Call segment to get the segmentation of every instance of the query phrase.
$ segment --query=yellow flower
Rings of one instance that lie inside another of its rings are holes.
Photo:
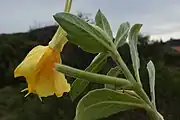
[[[22,90],[22,92],[28,90],[28,92],[25,96],[29,95],[31,93],[37,94],[40,98],[50,96],[55,94],[58,98],[62,96],[64,92],[69,92],[70,90],[70,86],[65,78],[64,74],[60,73],[55,70],[54,65],[56,63],[61,63],[60,52],[62,51],[63,47],[66,43],[68,41],[66,37],[66,33],[59,25],[59,27],[49,44],[48,46],[43,46],[41,45],[37,46],[31,50],[25,58],[17,67],[14,72],[14,76],[16,77],[23,76],[25,77],[28,84],[28,88]],[[71,7],[72,1],[73,0],[66,0],[65,8],[65,12],[69,12]]]
[[[56,96],[60,97],[62,96],[64,92],[69,92],[70,90],[70,86],[65,78],[64,74],[61,73],[56,71],[54,68],[54,64],[57,63],[61,63],[60,54],[56,49],[52,48],[49,46],[43,46],[39,45],[32,49],[25,58],[19,66],[15,69],[14,73],[15,77],[23,76],[25,77],[28,84],[28,88],[24,90],[28,90],[28,94],[27,95],[30,93],[34,93],[38,95],[40,97],[46,97],[51,95],[56,94]]]

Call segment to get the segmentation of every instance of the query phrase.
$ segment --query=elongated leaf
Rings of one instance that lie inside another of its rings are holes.
[[[107,117],[118,112],[136,108],[141,107],[142,109],[145,105],[144,102],[136,97],[132,96],[128,94],[112,90],[108,89],[100,89],[98,90],[94,90],[90,92],[81,99],[77,107],[76,112],[76,120],[96,120],[105,117]]]
[[[164,118],[158,111],[159,118],[160,120],[164,120]]]
[[[141,84],[139,74],[140,62],[138,53],[137,44],[138,40],[138,36],[140,29],[142,26],[142,24],[135,24],[135,26],[134,24],[130,30],[128,38],[129,36],[129,44],[131,57],[132,61],[135,74],[135,76],[139,84]]]
[[[84,70],[87,71],[95,73],[99,72],[103,67],[106,62],[107,58],[108,55],[105,53],[99,53],[93,60],[89,66]],[[82,80],[78,78],[76,78],[76,79],[73,83],[71,87],[70,95],[72,100],[74,101],[79,95],[83,92],[90,82],[91,81],[86,80]]]
[[[149,61],[147,65],[147,68],[149,76],[149,83],[150,87],[151,99],[153,105],[156,109],[155,98],[155,69],[154,65],[152,61]]]
[[[55,67],[56,69],[56,70],[69,76],[82,79],[83,80],[88,80],[96,83],[109,84],[115,84],[119,86],[126,87],[126,86],[128,87],[133,85],[126,79],[113,77],[99,74],[88,72],[74,68],[70,67],[66,65],[58,64],[57,63]]]
[[[125,23],[122,23],[119,27],[118,31],[116,35],[115,40],[114,42],[117,48],[120,47],[126,43],[126,38],[127,40],[129,30],[130,28],[130,24],[127,22],[123,22]]]
[[[112,40],[113,36],[112,31],[109,23],[107,19],[104,15],[100,10],[101,9],[99,9],[95,17],[96,25],[98,26],[106,32],[110,37]]]
[[[108,76],[112,76],[116,77],[122,73],[122,69],[118,66],[114,67],[116,68],[111,68],[109,72],[107,74]],[[117,87],[114,85],[109,84],[105,84],[105,88],[114,89]]]
[[[58,14],[54,15],[54,18],[59,24],[67,33],[68,34],[67,37],[69,41],[80,46],[82,49],[88,52],[95,53],[105,52],[108,51],[112,51],[113,42],[112,41],[110,37],[101,29],[98,26],[92,25],[88,23],[76,16],[69,13],[56,13]]]

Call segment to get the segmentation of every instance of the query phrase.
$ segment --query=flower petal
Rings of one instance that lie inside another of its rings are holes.
[[[49,72],[51,71],[52,73],[54,66],[55,63],[59,63],[60,61],[60,52],[59,54],[56,50],[49,47],[48,46],[45,53],[44,53],[39,61],[39,63],[37,65],[36,69],[36,73],[37,73],[44,71]]]
[[[55,82],[54,86],[55,84],[54,88],[55,86],[55,93],[57,97],[61,97],[62,96],[64,92],[69,92],[70,90],[70,84],[68,84],[66,79],[64,75],[64,74],[57,72],[55,72],[55,77],[54,75],[55,79],[54,77]]]
[[[54,67],[54,63],[59,61],[60,57],[59,53],[56,50],[49,47],[46,50],[46,51],[43,55],[39,61],[39,62],[36,67],[36,70],[34,76],[36,76],[36,85],[35,89],[37,94],[41,97],[46,97],[50,95],[53,95],[55,91],[54,90],[54,74],[55,70],[53,69]]]
[[[44,76],[43,74],[37,77],[38,81],[37,79],[35,90],[36,90],[36,94],[38,94],[38,96],[42,97],[46,97],[54,94],[54,81],[53,77],[49,75],[48,77],[48,75]]]
[[[42,46],[40,45],[36,47],[31,50],[25,58],[17,67],[14,72],[14,75],[15,77],[24,76],[26,77],[32,74],[33,70],[34,72],[36,68],[36,66],[38,63],[40,59],[43,55],[47,47],[46,46]]]

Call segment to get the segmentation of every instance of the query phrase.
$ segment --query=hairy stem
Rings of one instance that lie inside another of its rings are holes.
[[[64,65],[60,64],[56,64],[55,69],[56,67],[56,70],[67,75],[75,78],[79,78],[83,80],[88,80],[92,82],[104,84],[113,84],[118,85],[123,87],[128,86],[128,87],[131,86],[131,83],[127,80],[123,78],[111,77],[112,76],[103,75],[95,73],[93,73],[81,70],[74,68]]]
[[[163,120],[162,116],[158,113],[156,109],[155,110],[150,100],[149,99],[149,98],[142,87],[141,84],[137,83],[135,79],[130,71],[124,62],[117,50],[114,51],[116,52],[113,52],[112,56],[116,62],[122,69],[124,74],[128,80],[132,83],[133,87],[133,89],[136,93],[137,94],[149,105],[149,108],[145,110],[147,111],[149,116],[150,116],[150,119],[155,120]]]
[[[55,48],[58,52],[61,52],[64,46],[68,40],[66,39],[66,35],[67,35],[65,31],[59,26],[51,41],[50,40],[49,45],[51,48]],[[65,12],[70,12],[71,7],[72,3],[72,0],[66,0],[64,11]]]
[[[138,84],[137,83],[135,79],[130,71],[124,62],[117,50],[115,50],[117,51],[113,53],[113,57],[115,61],[116,59],[117,64],[121,67],[124,74],[129,81],[133,84],[133,88],[136,93],[140,95],[139,96],[148,104],[151,105],[151,103],[148,97],[142,87]]]

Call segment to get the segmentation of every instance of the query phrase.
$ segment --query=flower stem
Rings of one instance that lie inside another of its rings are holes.
[[[55,48],[58,52],[61,52],[64,46],[64,44],[68,41],[66,37],[66,33],[59,25],[59,27],[52,39],[49,43],[49,45],[51,48]]]
[[[70,11],[72,4],[72,0],[69,0],[69,3],[67,8],[65,12],[70,12]]]
[[[142,85],[139,74],[139,71],[135,71],[135,76],[138,84],[142,87]]]
[[[133,86],[132,87],[133,89],[136,93],[137,94],[150,106],[148,107],[150,108],[146,109],[149,115],[152,120],[163,120],[163,118],[157,111],[153,106],[150,100],[149,99],[149,98],[142,87],[141,84],[137,83],[135,79],[126,65],[122,59],[120,55],[117,50],[114,50],[113,54],[112,52],[112,56],[118,65],[122,68],[123,72],[127,79],[131,82]]]
[[[82,79],[83,80],[88,80],[92,82],[104,84],[111,84],[115,85],[113,84],[123,87],[130,87],[132,86],[130,82],[127,80],[123,78],[111,77],[112,76],[103,75],[95,73],[93,73],[81,70],[74,68],[64,65],[60,64],[56,64],[56,70],[69,76]]]
[[[116,59],[117,64],[121,67],[124,74],[129,81],[133,84],[133,88],[136,93],[139,94],[140,98],[141,96],[142,98],[147,104],[151,104],[151,103],[148,97],[142,87],[138,84],[128,68],[121,57],[117,50],[116,49],[112,56],[114,59],[115,61]]]
[[[66,39],[66,35],[67,35],[65,31],[59,26],[51,41],[50,40],[49,45],[51,48],[55,48],[58,52],[61,52],[64,46],[68,40]],[[72,4],[72,0],[66,0],[64,12],[70,12],[70,11]]]
[[[113,52],[112,57],[116,62],[122,69],[123,72],[126,77],[132,84],[136,84],[136,82],[133,76],[124,62],[117,50],[113,50],[116,52]]]
[[[69,4],[68,6],[69,3],[69,0],[66,0],[64,11],[66,12],[68,9]]]

